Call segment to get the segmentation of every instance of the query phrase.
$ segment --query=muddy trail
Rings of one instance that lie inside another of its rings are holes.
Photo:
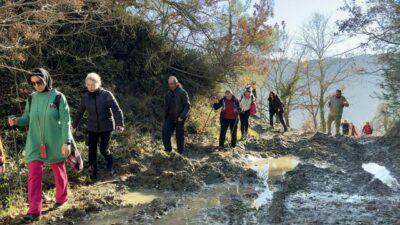
[[[395,139],[381,138],[355,139],[347,137],[330,137],[320,133],[312,134],[293,132],[282,134],[264,131],[259,139],[251,139],[241,143],[238,147],[218,152],[207,144],[191,143],[184,155],[155,151],[153,155],[132,160],[121,168],[126,175],[106,181],[75,189],[74,204],[61,212],[45,215],[39,224],[145,224],[168,225],[193,224],[313,224],[400,224],[400,164],[399,141]]]

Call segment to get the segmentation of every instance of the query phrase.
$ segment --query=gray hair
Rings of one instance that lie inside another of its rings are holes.
[[[168,81],[174,81],[175,83],[179,83],[178,79],[176,79],[178,78],[174,76],[170,76],[168,79]]]
[[[233,92],[229,89],[228,88],[225,92],[225,94],[229,93],[233,95]]]
[[[85,81],[86,81],[90,80],[94,82],[100,86],[101,86],[102,83],[100,75],[96,74],[98,73],[92,72],[90,73],[86,76]]]

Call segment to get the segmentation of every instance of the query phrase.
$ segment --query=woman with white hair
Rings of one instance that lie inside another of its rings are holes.
[[[81,103],[78,109],[72,124],[72,131],[74,132],[78,126],[86,110],[87,111],[88,119],[87,129],[88,131],[89,159],[89,163],[91,170],[90,178],[93,180],[97,179],[97,146],[100,141],[100,151],[107,161],[107,169],[112,174],[114,173],[113,166],[113,158],[111,153],[109,150],[109,143],[113,130],[123,130],[124,126],[123,113],[114,96],[111,92],[106,90],[101,87],[101,77],[96,73],[89,73],[85,80],[86,86],[88,91],[82,96]]]

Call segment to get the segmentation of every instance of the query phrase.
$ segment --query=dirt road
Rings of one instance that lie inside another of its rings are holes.
[[[158,224],[168,225],[191,224],[326,224],[400,224],[400,186],[398,182],[400,178],[400,144],[398,140],[383,138],[355,139],[344,137],[329,137],[323,134],[306,134],[298,132],[290,132],[285,134],[263,133],[260,139],[249,140],[238,147],[224,151],[215,151],[206,145],[192,144],[183,156],[155,151],[153,155],[133,160],[123,168],[131,173],[121,181],[115,180],[76,189],[75,204],[64,211],[46,216],[39,224]]]

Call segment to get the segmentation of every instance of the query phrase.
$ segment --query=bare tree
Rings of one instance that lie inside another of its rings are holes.
[[[274,45],[269,63],[269,73],[265,83],[265,86],[270,90],[275,90],[281,99],[285,109],[285,120],[290,128],[290,112],[298,107],[299,99],[299,92],[302,88],[299,82],[302,78],[301,71],[302,60],[305,52],[305,50],[302,46],[299,50],[294,49],[292,41],[284,30],[276,30],[277,38]]]
[[[319,97],[313,94],[317,91],[312,90],[315,86],[315,80],[310,73],[309,65],[306,61],[303,65],[303,69],[304,79],[303,78],[304,87],[302,90],[300,95],[302,98],[301,108],[307,111],[310,115],[313,125],[314,130],[318,130],[318,119],[319,107],[318,100],[319,102]]]
[[[329,18],[321,14],[316,13],[308,22],[304,24],[302,28],[300,45],[304,46],[308,50],[310,58],[309,63],[310,68],[309,69],[310,74],[309,78],[315,80],[315,85],[317,85],[317,93],[313,92],[313,96],[319,96],[317,101],[319,114],[320,126],[321,131],[326,132],[326,128],[325,109],[330,89],[335,85],[339,85],[350,78],[352,73],[349,68],[350,60],[342,58],[344,54],[337,54],[332,55],[332,50],[340,41],[339,37],[335,34],[331,28]],[[310,92],[311,95],[311,90],[307,90]]]

